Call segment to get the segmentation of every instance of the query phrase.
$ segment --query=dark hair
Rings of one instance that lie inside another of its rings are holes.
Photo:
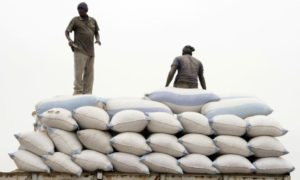
[[[192,55],[192,52],[195,51],[194,47],[190,46],[191,45],[187,45],[183,48],[182,53],[183,55],[187,54]]]
[[[77,8],[78,10],[81,9],[87,11],[88,11],[88,5],[84,2],[82,2],[78,4]]]

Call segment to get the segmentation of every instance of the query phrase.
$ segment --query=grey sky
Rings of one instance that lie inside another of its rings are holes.
[[[300,86],[299,80],[300,70],[299,62],[300,54],[300,26],[299,22],[300,12],[300,1],[292,0],[254,0],[250,1],[242,0],[154,0],[150,1],[132,0],[107,0],[103,1],[89,0],[89,15],[97,19],[100,29],[102,47],[96,47],[94,94],[103,97],[113,97],[126,96],[141,97],[145,93],[163,87],[171,63],[175,56],[181,55],[181,50],[184,45],[189,44],[195,47],[194,56],[201,60],[205,69],[205,75],[208,89],[220,93],[234,93],[252,95],[264,100],[275,110],[272,116],[279,120],[284,127],[291,131],[280,139],[290,152],[286,157],[297,169],[293,174],[293,179],[300,178],[300,172],[297,168],[300,164],[300,145],[296,142],[300,138],[298,109]],[[12,152],[18,148],[18,143],[13,134],[25,131],[31,131],[34,120],[31,116],[35,104],[40,100],[57,95],[71,94],[73,79],[73,57],[64,35],[64,31],[71,18],[77,15],[76,6],[81,1],[59,0],[45,1],[32,0],[22,1],[11,0],[0,2],[3,8],[0,12],[2,19],[0,31],[1,43],[0,60],[1,64],[0,79],[1,86],[0,93],[1,121],[0,132],[1,143],[0,148],[0,171],[9,171],[15,168],[13,161],[8,157],[7,153]]]

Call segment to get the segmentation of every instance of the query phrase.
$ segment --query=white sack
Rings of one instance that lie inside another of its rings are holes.
[[[92,129],[107,130],[108,128],[109,119],[109,115],[102,109],[98,107],[90,106],[82,106],[84,107],[80,107],[75,110],[74,111],[73,116],[79,125],[81,129]]]
[[[184,112],[180,114],[177,117],[181,124],[182,124],[184,132],[187,133],[195,133],[199,134],[210,135],[214,133],[211,127],[210,126],[208,119],[203,115],[199,113],[195,112]]]
[[[277,136],[281,136],[287,133],[288,131],[281,126],[280,123],[271,117],[268,116],[259,115],[255,116],[249,117],[245,119],[248,123],[247,131],[247,135],[251,137],[264,136],[271,136],[275,137]]]
[[[228,155],[224,155],[220,156],[213,162],[213,166],[217,168],[221,173],[251,173],[255,172],[255,168],[247,158],[237,155],[229,154]]]
[[[240,137],[234,136],[224,135],[220,135],[222,136],[217,136],[214,140],[215,143],[220,150],[219,153],[222,154],[233,154],[240,155],[246,157],[253,155],[253,152],[251,152],[246,141]]]
[[[156,133],[158,134],[152,134],[147,140],[148,145],[150,146],[153,152],[157,152],[164,153],[170,155],[174,157],[181,157],[187,155],[188,153],[183,145],[179,143],[177,137],[173,135],[166,134],[160,133]]]
[[[174,115],[162,112],[154,112],[148,114],[150,120],[148,125],[147,127],[150,132],[155,133],[162,133],[171,134],[175,134],[183,130],[183,127]]]
[[[208,157],[200,154],[190,154],[178,160],[178,163],[185,173],[189,173],[212,174],[216,174],[220,172],[214,167],[213,168],[212,162]]]
[[[278,139],[274,138],[276,137],[264,136],[260,136],[258,137],[252,138],[248,143],[248,145],[250,149],[255,155],[257,157],[278,157],[283,155],[288,154],[288,152]]]
[[[47,127],[43,124],[38,116],[34,115],[33,115],[35,119],[35,123],[33,124],[34,128],[34,131],[47,132]]]
[[[58,96],[51,98],[46,99],[41,101],[35,106],[36,112],[36,113],[38,116],[42,114],[44,112],[50,109],[55,108],[62,108],[72,111],[77,108],[83,106],[95,106],[102,107],[105,105],[100,101],[102,100],[98,97],[91,95],[78,95],[74,96]]]
[[[113,167],[110,161],[107,156],[101,153],[95,151],[89,150],[85,150],[80,153],[81,154],[76,154],[72,155],[72,160],[84,170],[87,171],[94,171],[98,170],[109,171],[113,170]]]
[[[81,167],[80,167],[75,163],[71,160],[71,157],[65,154],[60,152],[57,152],[52,155],[43,155],[42,157],[45,163],[55,172],[69,173],[72,174],[79,176],[81,175],[82,171]]]
[[[169,155],[161,153],[151,153],[146,155],[145,155],[141,158],[141,162],[148,166],[151,171],[161,173],[168,173],[179,174],[183,174],[183,172],[179,165],[178,167],[177,161],[175,158]]]
[[[213,154],[217,153],[219,149],[218,149],[213,141],[210,137],[200,134],[187,134],[185,135],[179,139],[179,141],[187,150],[190,153],[200,154],[208,156]]]
[[[172,114],[172,112],[169,107],[161,103],[149,100],[147,100],[139,98],[114,98],[116,99],[111,99],[106,102],[106,109],[109,115],[113,116],[115,114],[120,111],[127,110],[137,110],[141,111],[145,113],[154,112],[163,112],[167,113]]]
[[[256,160],[253,164],[256,168],[256,172],[258,173],[265,174],[286,174],[291,172],[296,168],[286,160],[280,157],[269,157],[267,158],[261,158]]]
[[[48,134],[51,139],[54,143],[57,150],[64,153],[69,155],[76,154],[80,153],[82,149],[82,146],[77,137],[75,133],[62,130],[53,128],[48,128]]]
[[[110,143],[111,136],[108,132],[92,129],[85,129],[87,130],[83,130],[77,131],[77,135],[80,141],[83,145],[85,147],[92,150],[102,153],[106,154],[114,152],[113,151],[113,149]]]
[[[143,112],[135,110],[125,110],[117,113],[113,116],[109,124],[109,128],[117,132],[140,132],[144,130],[148,123],[148,119]]]
[[[54,145],[50,138],[48,137],[47,133],[43,132],[28,132],[26,133],[20,133],[15,135],[16,139],[18,140],[20,144],[23,149],[31,152],[39,156],[47,154],[53,154],[54,152]]]
[[[108,156],[112,163],[115,169],[120,172],[131,173],[135,173],[150,174],[148,167],[144,164],[140,162],[140,158],[137,156],[131,154],[119,152],[114,152],[116,153],[109,154]]]
[[[211,118],[217,115],[230,114],[232,114],[240,117],[244,119],[244,118],[256,115],[267,115],[271,113],[273,111],[267,104],[260,100],[256,98],[236,98],[234,99],[226,99],[215,102],[211,102],[204,105],[201,110],[201,113],[205,115],[206,117]]]
[[[237,116],[233,115],[216,115],[218,116],[214,116],[211,121],[211,125],[216,134],[221,135],[226,135],[241,136],[245,134],[246,132],[247,125],[246,121],[242,119]]]
[[[177,114],[180,113],[187,111],[198,112],[200,112],[202,106],[208,102],[217,101],[220,99],[217,95],[209,91],[200,89],[192,89],[178,88],[168,87],[153,92],[148,94],[146,94],[146,97],[154,101],[157,101],[162,103],[170,107],[173,112]]]
[[[76,121],[72,118],[72,114],[69,110],[61,108],[53,108],[51,109],[46,111],[39,116],[39,119],[42,124],[47,127],[54,128],[56,128],[68,131],[73,131],[78,129],[78,126]]]
[[[140,134],[132,132],[124,132],[126,133],[121,133],[115,136],[111,139],[111,143],[114,148],[119,151],[122,152],[133,154],[139,156],[143,155],[152,151],[148,144],[146,142],[145,138]]]
[[[48,166],[44,163],[40,157],[32,153],[25,150],[19,150],[17,151],[9,154],[9,155],[16,165],[19,170],[29,172],[45,172],[50,173],[50,170]]]
[[[248,94],[232,93],[225,93],[221,94],[218,94],[221,100],[228,99],[235,99],[239,98],[237,99],[244,98],[256,98],[253,96]]]

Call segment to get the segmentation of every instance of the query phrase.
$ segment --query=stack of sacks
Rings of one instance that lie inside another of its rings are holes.
[[[111,120],[108,126],[114,133],[118,133],[111,139],[111,144],[117,152],[109,154],[109,157],[116,171],[131,173],[141,173],[148,174],[151,172],[174,173],[183,174],[182,169],[178,166],[176,157],[171,156],[183,156],[186,152],[185,148],[180,144],[178,143],[177,138],[173,134],[179,133],[183,129],[180,123],[173,114],[171,110],[165,105],[158,102],[148,100],[123,98],[121,99],[111,99],[106,102],[106,109],[111,118]]]
[[[10,154],[11,158],[15,161],[16,165],[21,170],[33,172],[50,172],[50,170],[56,172],[61,172],[73,174],[79,176],[83,171],[93,171],[97,170],[110,171],[114,168],[105,154],[114,151],[110,144],[110,134],[100,130],[107,130],[107,125],[109,121],[109,115],[102,109],[104,105],[99,98],[91,95],[81,95],[79,96],[71,96],[57,97],[42,101],[36,105],[37,123],[39,124],[37,132],[20,133],[15,135],[21,146],[18,151]],[[86,144],[88,148],[83,149]]]
[[[118,152],[110,154],[109,157],[116,170],[121,172],[144,173],[148,174],[150,170],[155,172],[182,173],[181,169],[177,164],[176,159],[169,154],[180,156],[185,153],[185,149],[177,142],[177,138],[169,134],[174,134],[182,130],[182,127],[173,114],[162,112],[149,112],[147,117],[144,112],[136,110],[122,110],[113,115],[109,127],[114,131],[119,133],[111,139],[111,144]],[[141,134],[146,127],[152,134],[146,141],[146,137]],[[169,150],[164,143],[168,143],[171,146]],[[171,151],[176,148],[177,151]]]
[[[49,171],[70,173],[79,176],[83,171],[93,171],[97,170],[108,171],[114,170],[111,161],[114,163],[115,169],[124,172],[149,173],[149,168],[140,161],[140,156],[153,151],[147,143],[145,137],[138,133],[144,130],[149,122],[149,118],[144,114],[153,112],[154,120],[157,112],[159,117],[162,115],[161,119],[166,117],[173,116],[171,110],[166,106],[160,103],[148,100],[127,98],[115,99],[108,100],[105,104],[106,108],[104,111],[104,104],[99,98],[89,95],[81,95],[83,96],[61,97],[57,97],[45,100],[37,104],[36,108],[37,120],[39,124],[37,132],[22,133],[15,135],[20,143],[20,150],[10,155],[20,170],[35,172],[51,172]],[[152,122],[150,128],[155,128],[161,124]],[[115,132],[120,133],[111,138]],[[119,152],[114,154],[114,148]],[[172,133],[175,128],[168,130]],[[124,163],[129,164],[124,167]],[[177,129],[182,130],[181,126]],[[181,124],[177,122],[178,127]]]
[[[222,98],[220,101],[208,103],[202,107],[201,112],[210,119],[211,125],[217,135],[214,139],[215,143],[220,149],[220,154],[227,154],[218,157],[214,162],[214,166],[216,167],[223,173],[244,173],[255,172],[259,174],[285,174],[294,170],[294,167],[288,162],[280,156],[287,154],[288,152],[276,137],[281,136],[287,133],[287,130],[283,129],[279,122],[268,116],[273,110],[266,104],[257,98],[251,97],[233,97]],[[224,164],[226,164],[237,168],[229,169],[222,169],[222,167],[218,167],[222,160]],[[243,166],[236,164],[234,159],[238,162],[243,162]],[[244,157],[243,160],[236,155]],[[249,160],[252,160],[252,166]]]
[[[37,116],[35,126],[37,130],[45,130],[44,126],[45,124],[45,127],[48,127],[47,123],[56,123],[51,121],[46,123],[40,121],[40,116],[47,111],[48,111],[54,108],[61,108],[68,111],[67,113],[69,113],[68,116],[71,116],[70,113],[71,112],[77,108],[84,106],[95,106],[100,108],[104,108],[104,104],[101,99],[95,96],[91,95],[81,95],[77,96],[58,96],[51,98],[46,99],[39,102],[37,104],[35,108],[36,118]],[[50,125],[49,127],[52,127],[54,125]],[[72,127],[75,128],[74,131],[76,127]]]
[[[109,157],[115,169],[120,172],[141,173],[148,174],[151,172],[172,173],[181,174],[183,173],[182,169],[178,166],[176,157],[181,157],[187,153],[184,147],[177,141],[177,137],[173,135],[183,130],[180,123],[173,114],[171,110],[165,105],[158,102],[148,100],[121,98],[123,99],[112,99],[106,102],[106,110],[112,118],[108,126],[112,131],[118,133],[111,140],[111,144],[117,152],[110,154]]]
[[[219,156],[215,159],[213,163],[216,168],[222,173],[251,173],[255,172],[255,168],[252,164],[247,158],[253,155],[253,153],[249,148],[246,140],[241,137],[246,133],[247,124],[245,120],[235,115],[216,115],[211,120],[211,126],[215,132],[216,136],[214,139],[215,143],[220,150],[219,152]]]
[[[248,122],[247,132],[247,136],[251,138],[248,143],[249,148],[254,154],[256,158],[253,164],[256,168],[256,173],[271,174],[283,174],[288,173],[294,170],[294,168],[291,164],[281,157],[282,156],[289,153],[276,137],[282,136],[286,134],[287,130],[282,127],[279,122],[271,117],[267,116],[257,115],[259,116],[254,116],[244,119]]]
[[[118,133],[111,140],[111,144],[117,152],[110,154],[109,157],[115,169],[120,172],[143,173],[155,172],[160,173],[171,173],[175,174],[192,173],[196,173],[215,174],[219,172],[215,167],[214,169],[212,162],[207,156],[215,154],[218,150],[213,141],[208,135],[212,134],[213,132],[209,124],[208,119],[199,113],[192,112],[188,112],[178,115],[178,119],[172,114],[164,112],[150,112],[146,113],[136,110],[123,110],[114,114],[109,124],[110,129]],[[184,135],[180,134],[184,130]],[[146,133],[142,130],[146,129]]]
[[[219,149],[218,157],[214,160],[213,165],[222,173],[254,173],[252,172],[271,174],[283,174],[293,171],[293,166],[283,159],[278,157],[288,153],[285,149],[275,137],[285,134],[287,131],[282,128],[279,123],[268,116],[273,110],[264,102],[254,97],[248,96],[218,96],[211,92],[203,90],[195,89],[166,88],[161,90],[156,91],[146,94],[146,98],[163,103],[169,107],[175,113],[192,113],[187,111],[199,112],[209,119],[210,124],[214,132],[214,142]],[[185,120],[181,120],[185,132],[187,127],[184,124]],[[252,157],[261,158],[256,160],[251,164]],[[179,120],[182,119],[179,114]],[[249,138],[253,138],[249,142]]]
[[[183,112],[177,116],[182,125],[184,129],[184,134],[180,139],[179,137],[179,142],[185,147],[189,154],[183,157],[178,160],[179,165],[181,166],[185,173],[197,173],[212,174],[216,174],[220,172],[213,166],[212,160],[208,157],[213,155],[219,151],[219,148],[215,145],[214,141],[210,137],[214,132],[210,126],[208,119],[200,113],[192,112]]]
[[[293,171],[293,166],[278,156],[288,153],[274,137],[282,135],[286,133],[277,122],[268,116],[272,111],[266,104],[254,98],[230,98],[219,100],[218,96],[210,92],[192,89],[166,88],[165,91],[157,91],[147,95],[147,99],[133,98],[117,98],[104,101],[95,96],[87,95],[67,97],[59,97],[40,102],[36,107],[37,116],[39,127],[37,132],[23,133],[17,134],[16,137],[20,143],[20,148],[17,152],[10,155],[20,170],[35,172],[64,172],[79,175],[84,171],[94,171],[98,170],[107,171],[115,170],[120,172],[149,174],[151,172],[180,174],[187,173],[202,173],[206,174],[229,173],[252,173],[283,174]],[[252,157],[259,158],[251,162]],[[253,138],[248,143],[249,137]]]

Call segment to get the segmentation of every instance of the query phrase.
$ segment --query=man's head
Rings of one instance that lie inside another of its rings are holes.
[[[87,16],[88,9],[88,5],[84,2],[80,2],[82,3],[78,4],[77,9],[80,16]]]
[[[194,47],[190,46],[191,45],[187,45],[183,48],[182,53],[182,55],[186,55],[187,54],[192,55],[192,52],[195,51]]]

